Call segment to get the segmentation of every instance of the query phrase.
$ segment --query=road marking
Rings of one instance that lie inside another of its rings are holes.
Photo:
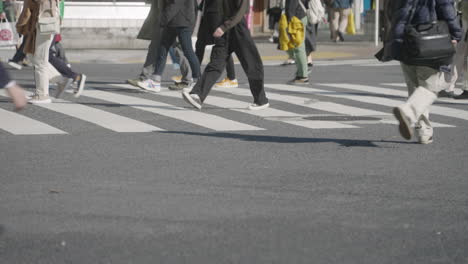
[[[66,115],[109,129],[116,132],[143,132],[162,131],[162,129],[139,121],[108,112],[95,108],[90,107],[80,104],[60,99],[53,99],[53,103],[47,104],[35,104],[35,106],[43,108]],[[31,95],[31,92],[26,92],[27,95]]]
[[[310,87],[302,87],[290,85],[282,84],[267,84],[264,86],[283,91],[289,91],[301,93],[310,94],[316,93],[322,96],[337,98],[341,98],[350,100],[372,104],[378,105],[382,105],[392,107],[396,106],[402,103],[402,101],[395,100],[373,96],[366,96],[355,95],[347,93],[343,93],[335,92],[327,90],[323,90]],[[434,126],[441,127],[453,127],[455,126],[444,124],[431,122]],[[455,109],[447,108],[449,110],[453,110],[452,113],[443,112],[443,114],[439,113],[441,115],[448,115],[453,113],[459,111]]]
[[[12,134],[17,135],[36,135],[45,134],[43,135],[52,134],[67,134],[67,132],[61,130],[44,123],[38,121],[22,115],[5,110],[0,108],[0,129],[4,130]]]
[[[264,130],[264,129],[224,118],[214,115],[188,109],[164,103],[146,99],[97,90],[87,90],[84,96],[111,102],[149,112],[183,121],[217,131],[245,131]],[[123,87],[129,89],[134,89],[128,85],[118,85],[113,84],[113,86]]]
[[[269,118],[275,118],[276,120],[282,122],[311,129],[320,129],[351,128],[358,128],[358,127],[351,125],[338,122],[330,121],[302,120],[293,120],[276,119],[276,118],[286,117],[297,118],[299,119],[306,116],[295,113],[281,110],[270,107],[269,108],[257,111],[252,111],[247,109],[248,103],[246,102],[227,98],[210,95],[204,103],[206,105],[211,105],[222,108],[268,119]],[[168,90],[158,93],[158,95],[181,99],[181,93]],[[118,85],[119,87],[123,87],[129,89],[139,89],[129,85]]]
[[[382,95],[397,96],[402,97],[405,101],[409,93],[406,91],[383,88],[375,86],[360,85],[354,84],[350,84],[326,83],[316,84],[318,85],[332,87],[341,89],[358,91]],[[435,104],[431,106],[431,112],[435,114],[450,116],[464,120],[468,120],[468,111],[445,107]],[[447,98],[440,98],[435,102],[440,101],[445,103],[457,105],[468,105],[468,100],[457,101]]]
[[[280,94],[268,91],[267,96],[269,99],[284,102],[295,105],[307,108],[334,113],[352,116],[391,116],[391,113],[382,112],[361,108],[330,102],[321,101],[309,98]],[[247,87],[247,89],[232,89],[216,90],[223,92],[243,96],[251,96],[250,92]]]

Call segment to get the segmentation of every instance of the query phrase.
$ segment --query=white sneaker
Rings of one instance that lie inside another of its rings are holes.
[[[74,95],[77,99],[80,96],[84,89],[86,81],[86,75],[82,74],[80,74],[80,79],[81,80],[77,81],[77,86],[74,92]]]
[[[161,88],[161,83],[159,82],[154,81],[150,79],[145,79],[147,80],[141,80],[137,82],[138,87],[142,88],[142,89],[154,92],[160,92]]]
[[[35,104],[47,104],[52,102],[51,98],[47,95],[39,95],[35,94],[30,97],[29,96],[28,103]]]
[[[249,110],[254,110],[252,111],[259,110],[260,110],[268,108],[271,105],[268,103],[261,105],[260,105],[253,103],[255,104],[250,104],[248,107]]]
[[[8,64],[10,66],[18,70],[21,70],[22,69],[22,65],[19,64],[13,61],[9,61]]]
[[[423,127],[415,127],[415,134],[417,135],[418,143],[423,144],[429,144],[433,143],[433,128],[431,127],[427,128]]]
[[[198,95],[196,94],[190,94],[187,92],[182,92],[182,96],[185,101],[191,105],[199,110],[201,110],[202,106],[202,103]]]
[[[68,89],[71,85],[73,83],[73,79],[69,78],[67,78],[64,82],[60,83],[57,83],[57,87],[56,92],[54,95],[55,98],[60,98],[64,91]]]

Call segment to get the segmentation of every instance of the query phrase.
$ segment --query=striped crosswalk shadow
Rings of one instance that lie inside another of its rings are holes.
[[[243,123],[221,117],[215,115],[192,110],[152,100],[98,90],[87,90],[83,96],[114,103],[157,114],[179,120],[216,131],[246,131],[265,130],[262,128]],[[133,89],[128,85],[122,85],[121,87],[128,89]]]
[[[35,106],[39,107],[85,121],[104,128],[117,132],[125,132],[129,133],[161,131],[164,130],[149,124],[122,116],[84,105],[60,99],[54,99],[54,103],[48,104],[36,104]],[[0,91],[0,95],[6,96],[5,91]],[[26,95],[31,95],[31,93],[27,91]]]
[[[403,102],[403,97],[401,101],[399,100],[390,99],[377,96],[367,95],[357,95],[343,92],[343,93],[309,87],[303,87],[291,85],[279,84],[268,84],[265,86],[275,89],[283,91],[290,91],[299,93],[310,94],[318,94],[321,96],[344,99],[376,105],[391,107],[395,107]],[[437,112],[442,115],[451,116],[448,112],[455,112],[460,111],[457,109],[448,108],[441,112]],[[435,123],[430,123],[435,127],[455,127],[451,125],[439,123],[433,122]],[[391,122],[384,120],[385,123],[395,123],[395,121]]]
[[[319,84],[317,85],[332,87],[346,90],[350,90],[364,92],[371,94],[387,95],[394,96],[398,96],[403,97],[404,101],[407,96],[407,92],[405,91],[384,88],[372,86],[352,84],[334,84],[329,83],[325,84]],[[431,113],[444,116],[451,117],[464,120],[468,120],[468,111],[447,107],[436,105],[431,105]],[[388,106],[396,106],[402,103],[401,101],[371,96],[365,96],[370,97],[377,103]],[[459,102],[449,99],[451,100],[443,100],[450,104],[464,104],[463,102]]]
[[[325,129],[348,128],[358,128],[355,126],[343,123],[331,121],[324,121],[306,120],[301,118],[307,116],[291,112],[276,109],[272,107],[258,111],[252,111],[247,109],[248,101],[242,101],[218,96],[210,95],[204,103],[206,105],[210,105],[250,115],[266,118],[274,118],[279,122],[280,122],[311,129]],[[156,95],[182,99],[181,93],[167,90],[159,93]],[[128,89],[139,89],[130,85],[124,84],[117,84],[114,86],[122,87]],[[243,91],[240,89],[234,89],[237,91]]]
[[[0,108],[0,129],[8,132],[15,135],[50,135],[57,134],[57,135],[64,134],[68,133],[56,128],[49,125],[19,114],[9,111]]]

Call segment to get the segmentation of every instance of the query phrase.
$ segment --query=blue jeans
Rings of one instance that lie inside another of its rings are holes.
[[[192,41],[191,37],[192,33],[191,29],[187,27],[165,27],[161,36],[163,36],[161,45],[158,50],[156,58],[155,69],[153,75],[161,76],[164,70],[166,64],[167,56],[169,48],[173,45],[177,36],[181,46],[182,50],[190,65],[192,72],[192,76],[194,80],[198,79],[201,75],[200,70],[200,64],[192,46]]]

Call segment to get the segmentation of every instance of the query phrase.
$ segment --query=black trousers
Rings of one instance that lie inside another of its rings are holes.
[[[4,64],[0,62],[0,88],[5,88],[5,87],[11,80],[8,73],[5,69],[3,65]]]
[[[215,38],[215,45],[212,51],[210,61],[206,67],[201,77],[192,90],[190,94],[197,94],[203,103],[214,85],[221,75],[232,52],[235,52],[247,76],[251,92],[254,98],[254,103],[260,105],[268,103],[268,100],[265,94],[264,87],[264,73],[263,64],[259,53],[247,27],[244,18],[240,23],[228,31],[220,38]]]
[[[200,63],[200,65],[203,60],[205,52],[205,47],[206,49],[207,44],[202,38],[198,38],[195,46],[196,50],[195,52],[197,57],[198,57]],[[233,59],[231,55],[230,55],[227,62],[226,67],[226,74],[229,80],[233,80],[236,79],[235,68]]]
[[[61,59],[57,57],[51,52],[49,52],[49,63],[63,76],[67,78],[71,78],[71,79],[75,80],[78,75],[78,74],[71,69],[66,63],[66,62]]]

